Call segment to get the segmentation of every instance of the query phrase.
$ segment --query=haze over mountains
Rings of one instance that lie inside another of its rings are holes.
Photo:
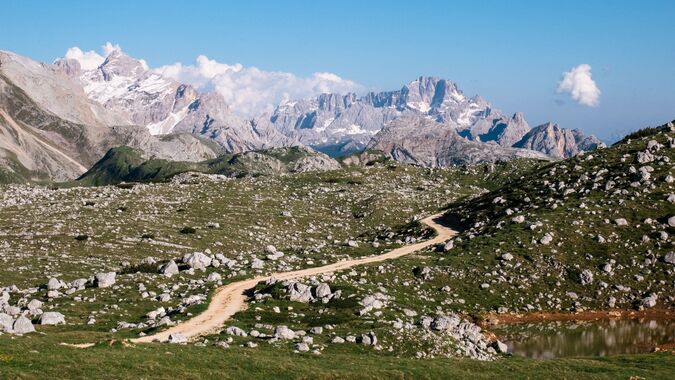
[[[399,90],[364,94],[324,94],[308,99],[300,99],[280,104],[274,111],[248,119],[229,107],[223,96],[216,92],[201,92],[189,84],[180,83],[147,67],[144,61],[130,57],[118,49],[112,49],[102,64],[94,68],[83,68],[78,60],[62,58],[51,64],[39,63],[9,52],[0,52],[0,132],[5,137],[0,142],[0,167],[6,180],[67,180],[76,178],[87,170],[111,148],[124,145],[143,150],[145,158],[195,162],[211,159],[225,152],[235,153],[279,147],[307,146],[333,156],[347,155],[367,148],[381,150],[394,159],[426,166],[441,166],[528,157],[547,159],[569,157],[602,145],[598,138],[548,123],[531,129],[522,112],[509,116],[493,108],[489,102],[479,96],[468,97],[450,80],[422,76],[408,83]]]

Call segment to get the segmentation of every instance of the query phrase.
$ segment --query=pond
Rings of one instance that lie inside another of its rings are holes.
[[[633,353],[650,352],[656,346],[675,342],[675,320],[657,319],[611,319],[607,320],[543,322],[514,324],[491,327],[491,330],[509,347],[509,351],[514,355],[532,358],[547,359],[580,356],[602,356]]]

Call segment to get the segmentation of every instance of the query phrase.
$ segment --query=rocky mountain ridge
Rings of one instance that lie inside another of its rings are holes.
[[[51,64],[43,64],[12,53],[0,52],[0,73],[7,93],[2,104],[2,129],[10,137],[2,142],[3,172],[7,178],[65,180],[76,178],[113,146],[126,145],[144,150],[146,157],[182,161],[198,161],[215,157],[222,151],[235,153],[272,148],[305,145],[336,157],[368,148],[380,149],[392,158],[421,165],[438,166],[527,157],[568,157],[603,145],[597,138],[584,136],[579,130],[568,130],[549,123],[531,130],[522,112],[507,117],[479,96],[467,97],[452,81],[431,77],[420,77],[397,90],[357,95],[322,94],[314,98],[284,103],[271,114],[248,120],[235,115],[218,92],[201,92],[192,86],[180,83],[148,68],[144,61],[132,58],[116,48],[94,69],[84,71],[77,60],[62,58]],[[19,129],[30,132],[19,139]],[[430,138],[443,140],[426,145]]]
[[[405,85],[399,91],[372,92],[360,97],[354,95],[323,94],[315,98],[281,104],[265,122],[275,125],[281,133],[324,152],[335,155],[346,154],[360,150],[371,143],[371,139],[381,140],[382,136],[373,138],[395,119],[403,118],[419,126],[422,118],[455,129],[462,138],[478,142],[494,142],[503,147],[524,148],[550,154],[556,158],[569,157],[580,152],[601,146],[601,142],[593,136],[586,137],[579,131],[572,132],[566,129],[556,134],[539,134],[535,143],[514,146],[531,131],[523,114],[519,112],[509,118],[480,96],[466,97],[456,84],[444,79],[422,76]],[[568,149],[557,150],[547,148],[564,144]],[[565,139],[571,132],[575,135],[575,139]]]

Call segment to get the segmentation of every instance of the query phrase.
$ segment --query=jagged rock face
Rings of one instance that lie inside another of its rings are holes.
[[[573,130],[561,128],[556,124],[552,123],[547,123],[534,128],[524,136],[521,140],[514,144],[514,147],[522,148],[539,151],[556,158],[562,158],[571,157],[583,151],[595,149],[604,146],[598,139],[593,136],[587,137],[578,130]]]
[[[213,91],[202,95],[190,104],[184,118],[177,123],[173,129],[172,133],[188,133],[197,134],[213,140],[224,148],[227,152],[236,153],[267,148],[299,145],[296,141],[282,135],[268,123],[259,124],[255,122],[239,118],[230,111],[221,95]]]
[[[386,123],[398,116],[398,111],[391,109],[378,109],[362,102],[358,102],[354,93],[343,96],[334,94],[323,94],[316,98],[291,102],[278,107],[270,117],[262,117],[257,120],[260,125],[266,124],[279,131],[284,135],[322,151],[333,152],[337,155],[355,150],[361,150],[382,127]]]
[[[459,135],[456,126],[448,123],[439,123],[425,118],[415,117],[405,117],[395,120],[376,135],[368,146],[368,149],[383,151],[395,160],[423,166],[432,167],[490,162],[512,159],[523,157],[531,158],[548,159],[547,155],[527,150],[501,147],[495,143],[485,143],[467,140]]]
[[[342,96],[334,94],[324,94],[312,99],[290,102],[279,106],[269,118],[270,122],[283,134],[331,155],[342,155],[362,150],[374,135],[390,122],[400,117],[414,115],[423,116],[442,123],[449,122],[456,124],[460,128],[469,128],[477,122],[487,118],[491,120],[502,116],[498,111],[493,111],[485,100],[479,97],[466,98],[454,83],[446,80],[430,77],[421,77],[406,85],[401,90],[376,93],[370,93],[360,98],[353,94]]]
[[[285,135],[334,156],[343,155],[362,150],[376,134],[394,120],[401,118],[418,117],[450,125],[460,136],[473,141],[493,142],[504,148],[514,147],[531,130],[523,114],[519,112],[509,118],[493,108],[487,101],[479,96],[467,98],[455,84],[447,80],[430,77],[420,77],[404,86],[401,90],[367,94],[361,98],[351,94],[341,96],[334,94],[325,94],[309,100],[290,102],[279,106],[269,118],[270,122]],[[565,136],[577,136],[580,131],[560,130],[563,132],[542,135],[539,142],[530,146],[523,145],[517,147],[531,149],[558,157],[568,157],[575,154],[580,150],[591,150],[602,144],[596,137],[576,137],[575,148],[571,146],[561,151],[551,147],[565,145]]]

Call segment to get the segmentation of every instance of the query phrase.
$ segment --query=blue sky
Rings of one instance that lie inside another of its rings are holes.
[[[634,128],[662,123],[675,118],[675,1],[428,1],[321,1],[121,1],[113,2],[4,0],[0,27],[0,48],[49,62],[75,45],[85,50],[97,50],[107,41],[119,44],[129,55],[145,59],[152,68],[179,62],[190,65],[200,53],[220,62],[309,76],[316,72],[331,72],[375,90],[395,89],[420,75],[434,75],[453,80],[469,95],[478,93],[504,112],[523,111],[531,126],[551,120],[564,127],[579,128],[608,140]],[[566,94],[555,94],[563,73],[581,64],[591,65],[593,79],[602,93],[596,107],[581,106]]]

